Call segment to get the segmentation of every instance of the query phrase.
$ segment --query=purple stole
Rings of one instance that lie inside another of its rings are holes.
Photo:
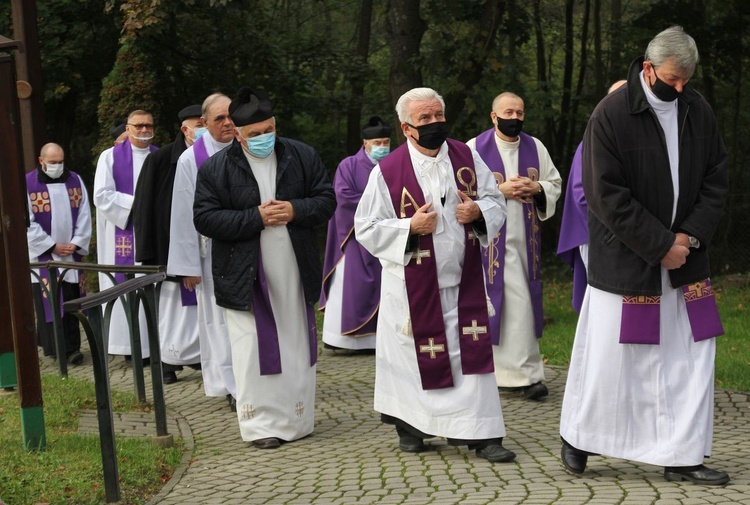
[[[370,335],[376,333],[382,267],[378,259],[369,254],[354,238],[354,213],[374,165],[362,147],[357,154],[342,161],[334,179],[334,188],[337,199],[337,208],[329,222],[324,262],[324,276],[318,310],[324,311],[333,274],[344,255],[346,259],[343,271],[339,270],[338,275],[343,275],[343,283],[341,325],[341,334],[356,337]]]
[[[193,151],[196,162],[196,167],[199,168],[209,157],[202,136],[193,145]],[[180,288],[181,302],[182,306],[197,306],[197,296],[195,290],[191,291],[186,288],[182,282],[179,283]]]
[[[623,296],[621,327],[619,343],[624,344],[645,344],[658,345],[660,341],[660,296]],[[713,338],[724,334],[715,299],[714,292],[709,279],[682,286],[683,296],[686,306],[689,321],[695,342]]]
[[[587,284],[587,273],[580,254],[579,246],[588,243],[587,212],[587,207],[582,184],[582,142],[578,147],[572,162],[566,189],[562,220],[557,251],[557,255],[573,268],[573,287],[572,304],[576,312],[580,312]]]
[[[132,195],[134,191],[133,166],[131,144],[128,138],[122,144],[118,145],[113,148],[113,165],[112,169],[116,192]],[[130,216],[124,229],[115,226],[115,265],[134,265],[134,242],[133,221]],[[124,282],[126,278],[125,273],[116,273],[114,276],[117,284]],[[156,146],[150,145],[149,149],[153,152],[157,150]]]
[[[49,236],[52,232],[52,210],[47,185],[39,180],[38,175],[41,169],[37,169],[26,175],[27,190],[35,220]],[[77,222],[82,195],[81,180],[75,172],[70,172],[64,183],[69,197],[72,222],[71,237],[74,232]],[[42,298],[46,322],[52,322],[53,318],[52,308],[46,292],[42,289]],[[42,281],[48,288],[50,280],[48,269],[40,268],[39,273]],[[39,262],[45,262],[54,260],[50,251],[37,257]],[[74,261],[81,262],[81,256],[74,252]],[[60,307],[62,315],[62,292],[60,292]]]
[[[534,317],[535,334],[538,339],[542,336],[543,318],[542,283],[540,273],[540,257],[541,231],[535,203],[523,203],[525,227],[528,280]],[[504,285],[503,275],[507,221],[496,238],[492,240],[487,248],[483,248],[482,258],[487,282],[487,290],[495,310],[495,315],[490,318],[490,329],[493,345],[500,344],[500,327],[502,312]],[[476,150],[494,173],[499,185],[506,180],[504,165],[495,141],[495,128],[482,132],[476,139]],[[521,132],[518,165],[518,174],[536,181],[539,179],[539,157],[533,137]]]
[[[404,268],[406,288],[417,359],[423,390],[446,388],[454,386],[440,295],[440,289],[432,234],[418,237],[418,247],[411,260]],[[487,330],[489,321],[483,283],[477,281],[482,278],[481,254],[471,224],[465,224],[465,245],[464,260],[458,299],[458,324],[462,373],[466,375],[492,373],[494,369],[490,338]],[[425,198],[416,177],[407,145],[403,144],[380,162],[380,168],[389,190],[396,214],[402,219],[412,217],[418,208],[425,204]],[[457,187],[473,199],[477,199],[477,187],[472,154],[467,145],[448,138],[449,155],[452,165]]]

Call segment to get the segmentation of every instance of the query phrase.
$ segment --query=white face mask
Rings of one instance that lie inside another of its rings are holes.
[[[64,163],[57,164],[45,164],[46,169],[45,174],[51,178],[55,179],[59,178],[62,174],[64,170]]]
[[[139,141],[144,142],[151,141],[149,140],[153,139],[154,135],[153,133],[142,133],[138,135],[135,135],[131,133],[130,132],[130,136]]]

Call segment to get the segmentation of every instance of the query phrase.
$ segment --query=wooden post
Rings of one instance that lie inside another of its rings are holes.
[[[21,421],[24,447],[29,450],[42,450],[46,448],[43,408],[34,315],[31,289],[26,231],[28,224],[28,207],[20,141],[20,126],[13,57],[6,51],[23,45],[2,37],[0,41],[0,133],[0,149],[5,161],[0,166],[0,213],[5,261],[0,267],[5,269],[10,312],[10,319],[15,347],[19,392],[21,407]]]
[[[19,107],[22,141],[23,166],[25,172],[35,168],[37,155],[45,141],[44,90],[42,79],[40,49],[38,37],[36,0],[11,0],[11,4],[14,38],[24,44],[24,51],[17,56],[16,64]]]

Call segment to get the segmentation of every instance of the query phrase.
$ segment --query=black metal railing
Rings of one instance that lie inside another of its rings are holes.
[[[105,335],[108,329],[112,309],[117,300],[125,298],[128,304],[126,311],[131,330],[131,339],[133,347],[133,368],[141,366],[138,315],[140,302],[144,306],[147,323],[152,381],[153,404],[155,416],[157,436],[163,440],[170,437],[167,431],[166,412],[160,354],[156,297],[156,284],[167,278],[162,266],[162,271],[133,278],[96,294],[64,302],[63,307],[64,312],[74,314],[81,323],[90,346],[95,383],[96,400],[105,484],[105,498],[108,503],[120,500],[119,480],[115,445],[114,424],[108,369],[108,356]],[[92,314],[100,314],[93,319],[99,319],[99,326],[91,324]],[[103,320],[101,316],[101,306],[105,306]],[[58,352],[58,362],[65,355]],[[124,271],[123,267],[116,267],[115,271]],[[106,266],[97,265],[100,271]],[[145,401],[145,388],[143,395]]]

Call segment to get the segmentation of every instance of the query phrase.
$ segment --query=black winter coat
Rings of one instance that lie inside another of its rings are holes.
[[[710,269],[706,246],[710,243],[720,218],[728,189],[727,156],[712,109],[702,96],[690,87],[685,88],[678,102],[679,170],[679,193],[674,222],[671,224],[674,195],[665,136],[655,113],[649,105],[639,77],[643,62],[642,56],[631,64],[627,84],[603,99],[592,114],[584,137],[583,158],[583,184],[588,205],[589,247],[588,281],[590,285],[602,290],[623,295],[661,295],[661,262],[674,243],[676,232],[682,232],[697,238],[702,245],[697,249],[691,248],[685,265],[669,272],[672,288],[709,278]]]
[[[258,207],[261,203],[258,185],[240,144],[235,140],[230,146],[215,154],[204,163],[198,171],[194,204],[194,223],[198,232],[212,239],[212,269],[217,304],[225,308],[248,311],[252,309],[252,289],[257,276],[260,245],[260,233],[264,228]],[[277,160],[276,199],[290,202],[294,209],[295,219],[287,225],[301,278],[306,302],[312,307],[319,297],[322,278],[322,269],[315,227],[327,223],[336,208],[335,195],[324,166],[318,154],[312,147],[294,140],[277,137],[275,148]]]

